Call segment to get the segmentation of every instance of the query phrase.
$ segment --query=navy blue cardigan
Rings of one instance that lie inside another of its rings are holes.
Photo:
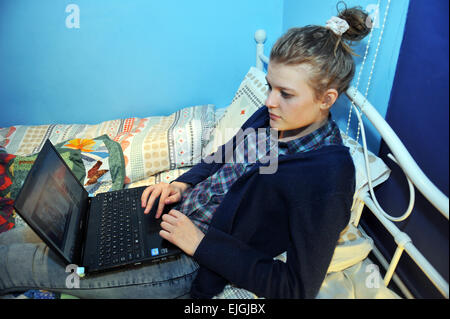
[[[200,266],[197,276],[192,285],[191,296],[195,298],[210,298],[222,291],[225,285],[229,282],[267,298],[314,298],[317,294],[326,274],[340,233],[349,222],[350,212],[355,185],[354,166],[347,147],[343,146],[325,146],[318,150],[279,157],[276,174],[260,174],[258,164],[234,183],[213,216],[209,229],[193,256]],[[221,167],[222,163],[207,163],[203,161],[175,180],[194,185],[212,175]],[[242,126],[243,131],[247,128],[269,127],[269,120],[267,108],[262,106]],[[287,250],[287,263],[272,258]],[[225,146],[221,146],[224,155]],[[233,143],[233,139],[227,143]]]

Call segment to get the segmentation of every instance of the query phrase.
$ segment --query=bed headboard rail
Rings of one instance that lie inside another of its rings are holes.
[[[401,168],[405,174],[426,198],[449,220],[449,198],[437,188],[422,171],[401,141],[383,117],[379,114],[371,103],[357,90],[353,87],[350,87],[346,93],[350,100],[354,102],[367,117],[380,134],[394,155],[395,161]]]
[[[267,64],[269,63],[269,59],[264,55],[264,43],[266,39],[266,33],[265,31],[260,29],[256,31],[254,36],[257,43],[256,54],[256,61],[255,65],[259,70],[263,70],[264,66],[264,63]]]

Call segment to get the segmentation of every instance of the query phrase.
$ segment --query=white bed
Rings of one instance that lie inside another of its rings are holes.
[[[387,270],[382,282],[385,288],[393,280],[406,298],[414,298],[408,288],[395,274],[395,269],[403,252],[406,252],[445,298],[449,297],[449,284],[436,270],[433,266],[415,246],[408,234],[399,230],[395,223],[405,220],[411,214],[415,201],[414,186],[418,189],[425,197],[449,222],[449,200],[429,179],[419,167],[401,141],[389,125],[368,100],[354,87],[350,87],[346,93],[361,126],[362,154],[357,155],[352,148],[351,152],[357,171],[357,185],[352,212],[351,226],[356,228],[366,236],[364,230],[359,224],[363,208],[367,207],[393,237],[397,245],[397,248],[389,263],[373,243],[372,250],[378,261]],[[367,150],[364,127],[362,120],[362,115],[366,116],[376,129],[391,151],[390,157],[404,172],[409,185],[410,195],[410,202],[408,208],[402,216],[394,218],[382,209],[376,199],[373,188],[388,178],[389,172],[383,170],[381,160]],[[255,32],[255,39],[257,43],[256,66],[261,72],[269,59],[264,55],[264,44],[266,37],[264,29]],[[373,269],[365,259],[366,274],[360,280],[366,280],[365,287],[370,286],[378,279],[370,278]],[[337,297],[330,294],[328,296],[323,290],[327,285],[327,279],[343,276],[329,274],[318,296]],[[344,134],[348,146],[361,147]],[[359,282],[354,288],[363,283]],[[358,276],[357,271],[352,273]],[[371,296],[382,296],[377,294]],[[360,181],[358,187],[358,177]]]

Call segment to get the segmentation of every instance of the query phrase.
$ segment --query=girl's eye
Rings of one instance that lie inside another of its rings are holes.
[[[281,91],[281,96],[286,99],[288,99],[292,97],[292,95],[284,92],[285,91]]]
[[[292,95],[283,91],[280,91],[281,96],[286,99],[288,99],[292,97]],[[266,83],[267,88],[268,86],[268,88],[269,93],[272,89],[271,85],[268,83]]]

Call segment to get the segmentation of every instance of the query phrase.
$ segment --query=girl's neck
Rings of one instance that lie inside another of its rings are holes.
[[[296,129],[281,131],[279,131],[278,138],[279,142],[287,142],[307,135],[318,129],[327,123],[329,117],[325,117],[323,120],[315,122],[307,126]]]

